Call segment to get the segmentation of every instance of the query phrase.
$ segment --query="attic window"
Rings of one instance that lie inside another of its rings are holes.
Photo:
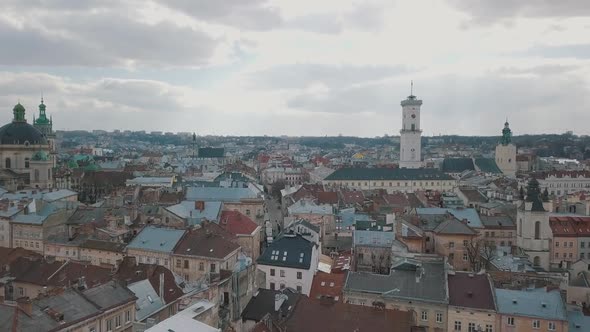
[[[283,259],[281,260],[286,261],[287,255],[287,251],[284,251],[283,254]]]
[[[302,263],[303,263],[304,253],[300,253],[299,262]]]
[[[278,260],[278,256],[279,252],[278,250],[273,250],[271,254],[271,260]]]

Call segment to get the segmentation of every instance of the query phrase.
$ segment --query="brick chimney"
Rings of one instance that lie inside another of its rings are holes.
[[[195,201],[195,210],[198,210],[202,212],[205,208],[205,202],[203,201]]]

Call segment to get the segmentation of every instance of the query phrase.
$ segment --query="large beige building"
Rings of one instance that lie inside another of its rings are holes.
[[[352,190],[362,190],[381,189],[385,190],[389,193],[398,192],[413,192],[421,190],[452,191],[457,182],[450,176],[436,169],[400,169],[378,168],[342,168],[332,173],[324,179],[323,184],[329,186],[342,188],[346,188]]]
[[[496,327],[496,306],[495,295],[492,283],[486,274],[475,274],[463,272],[457,272],[448,276],[449,299],[448,316],[448,327],[447,331],[477,331],[488,332],[499,331]]]

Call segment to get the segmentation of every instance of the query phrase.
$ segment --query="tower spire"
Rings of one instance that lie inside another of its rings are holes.
[[[410,96],[413,96],[413,80],[411,80],[411,91]]]

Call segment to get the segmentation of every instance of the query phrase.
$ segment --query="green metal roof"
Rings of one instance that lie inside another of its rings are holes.
[[[337,170],[324,179],[328,181],[341,180],[452,180],[453,178],[436,169],[400,169],[378,168],[344,168]]]
[[[470,158],[444,158],[442,165],[442,171],[448,173],[461,173],[467,170],[475,170],[472,159]]]
[[[480,171],[487,173],[493,173],[498,174],[502,173],[502,172],[497,165],[494,159],[490,158],[475,158],[475,162],[476,166],[480,169]]]

